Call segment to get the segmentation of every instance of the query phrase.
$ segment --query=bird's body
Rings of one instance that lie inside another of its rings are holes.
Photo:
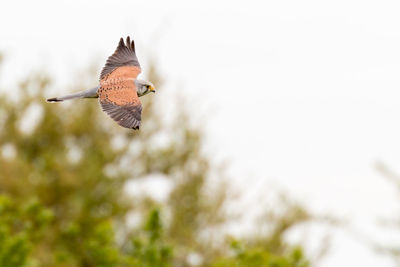
[[[102,109],[122,127],[134,129],[139,129],[141,121],[141,116],[142,106],[139,97],[151,92],[155,92],[154,85],[150,82],[138,79],[137,78],[141,71],[140,65],[136,56],[134,42],[127,36],[126,45],[121,37],[118,47],[113,55],[109,57],[101,73],[100,78],[99,86],[86,90],[65,96],[47,99],[48,102],[60,102],[66,100],[81,98],[98,98]]]

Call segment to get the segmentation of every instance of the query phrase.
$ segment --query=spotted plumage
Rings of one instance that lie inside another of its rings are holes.
[[[98,98],[103,111],[109,115],[113,119],[122,127],[134,129],[139,129],[141,122],[141,118],[142,106],[139,97],[151,92],[156,92],[152,83],[137,78],[141,71],[140,65],[136,56],[134,41],[128,36],[126,42],[121,38],[117,48],[113,54],[107,60],[106,64],[102,70],[100,76],[99,86],[91,89],[62,97],[52,98],[48,99],[49,102],[58,102],[70,99],[81,98]]]

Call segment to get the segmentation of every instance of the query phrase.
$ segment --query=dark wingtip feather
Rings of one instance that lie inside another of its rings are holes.
[[[126,40],[126,44],[127,48],[131,49],[134,53],[135,51],[135,46],[133,38],[131,42],[130,36],[127,36]]]
[[[64,101],[57,98],[50,98],[45,101],[50,102],[61,102]]]
[[[135,53],[135,45],[134,40],[132,40],[131,44],[131,48]]]
[[[123,47],[125,47],[125,44],[123,38],[121,37],[117,48],[116,51],[120,48]]]

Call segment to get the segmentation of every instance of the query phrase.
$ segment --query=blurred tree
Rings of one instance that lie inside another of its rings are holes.
[[[10,198],[4,196],[0,196],[0,266],[22,266],[26,260],[29,253],[30,248],[35,240],[39,240],[43,235],[43,230],[52,219],[52,211],[45,209],[36,201],[29,201],[23,205],[19,206],[12,202]]]
[[[46,76],[35,74],[21,82],[17,88],[4,88],[0,98],[0,266],[188,266],[192,265],[205,266],[307,266],[300,249],[293,249],[285,245],[282,236],[286,230],[304,218],[304,213],[290,213],[289,217],[269,218],[270,222],[277,229],[270,235],[261,237],[257,242],[248,242],[246,246],[234,247],[234,256],[221,230],[227,218],[223,208],[226,198],[226,190],[221,181],[215,181],[213,185],[219,185],[218,190],[210,190],[207,180],[212,174],[220,179],[223,174],[215,171],[202,150],[202,133],[196,128],[191,127],[187,112],[176,104],[176,115],[170,123],[164,123],[153,96],[141,98],[144,103],[143,125],[140,131],[130,131],[119,127],[101,112],[97,101],[84,100],[54,105],[46,103],[43,96],[51,86],[51,80]],[[172,184],[170,194],[165,202],[160,203],[149,197],[126,194],[125,189],[127,181],[134,179],[146,179],[155,175],[161,176]],[[137,226],[128,225],[127,218],[132,211],[138,213],[143,221]],[[159,90],[163,86],[153,66],[150,70],[150,78]],[[85,84],[79,84],[75,90],[85,89]],[[17,100],[10,96],[10,91],[18,94]],[[216,244],[217,238],[223,241]]]
[[[400,266],[400,245],[396,244],[381,244],[383,243],[374,240],[366,234],[362,233],[363,234],[357,233],[361,237],[363,241],[370,245],[377,251],[380,253],[385,254],[391,257],[397,266]],[[394,171],[383,162],[376,162],[376,168],[383,176],[385,178],[396,188],[398,196],[400,196],[400,175]],[[385,231],[393,231],[394,235],[400,228],[400,220],[399,216],[394,218],[387,218],[380,221],[380,226],[384,227]]]
[[[309,265],[308,261],[304,258],[302,250],[299,248],[293,248],[287,255],[283,256],[271,253],[263,247],[259,247],[247,248],[238,242],[234,241],[232,244],[232,250],[234,251],[234,255],[229,257],[219,259],[211,266],[216,267],[282,267],[290,267],[294,266],[299,267],[308,267]]]

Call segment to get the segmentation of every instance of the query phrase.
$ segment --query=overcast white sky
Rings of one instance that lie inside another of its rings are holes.
[[[166,77],[169,94],[157,94],[153,97],[171,97],[173,90],[179,90],[187,96],[193,116],[202,116],[210,121],[207,129],[208,145],[218,157],[231,159],[231,173],[237,184],[244,184],[248,194],[261,195],[268,186],[280,186],[315,212],[329,212],[346,217],[354,226],[385,240],[399,241],[393,235],[381,232],[374,227],[377,219],[396,215],[399,207],[395,191],[374,168],[373,164],[379,159],[400,172],[400,129],[399,124],[400,104],[400,1],[341,0],[337,1],[177,1],[61,1],[39,0],[34,1],[8,1],[0,6],[0,51],[6,52],[6,64],[1,73],[2,84],[11,84],[31,71],[46,69],[57,77],[55,91],[64,92],[67,84],[75,84],[74,75],[90,63],[101,63],[113,52],[120,36],[130,35],[135,38],[138,56],[146,76],[146,60],[153,58],[159,63],[161,71]],[[364,246],[336,231],[332,252],[320,265],[325,267],[348,266],[392,266],[388,259],[373,253]]]

